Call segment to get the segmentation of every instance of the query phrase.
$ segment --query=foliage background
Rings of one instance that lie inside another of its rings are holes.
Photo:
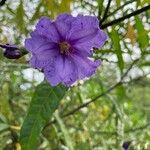
[[[95,50],[93,57],[103,61],[102,66],[98,69],[97,74],[88,80],[84,81],[80,81],[68,91],[66,95],[61,102],[59,108],[54,114],[51,121],[46,126],[42,132],[37,147],[38,150],[52,150],[67,149],[72,150],[76,149],[83,150],[98,150],[121,149],[122,146],[131,142],[130,149],[141,150],[146,150],[150,149],[150,76],[150,38],[150,10],[116,23],[104,29],[108,33],[109,39],[101,50]],[[5,4],[0,7],[0,43],[14,43],[23,48],[24,39],[30,34],[28,34],[34,27],[40,16],[46,15],[54,19],[59,13],[68,12],[76,15],[79,13],[86,15],[97,15],[102,25],[127,15],[141,8],[149,5],[149,0],[115,0],[111,1],[105,0],[54,0],[19,0],[7,0]],[[5,150],[20,149],[19,140],[20,129],[28,109],[32,96],[37,85],[42,82],[44,78],[42,73],[30,68],[28,61],[30,57],[29,54],[24,56],[17,60],[9,60],[3,57],[3,50],[0,48],[0,150]],[[81,105],[93,99],[94,102],[84,106]],[[109,9],[108,2],[111,2]],[[82,109],[79,108],[80,104]],[[75,109],[77,111],[71,111]]]

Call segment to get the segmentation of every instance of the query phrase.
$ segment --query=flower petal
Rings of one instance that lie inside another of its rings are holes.
[[[57,56],[56,65],[57,66],[55,66],[57,70],[56,71],[57,74],[59,74],[59,78],[60,76],[62,82],[65,84],[72,84],[75,80],[76,79],[75,74],[75,65],[73,61],[68,57],[67,56],[65,57],[59,56],[58,58]]]
[[[38,56],[33,54],[31,60],[30,58],[30,63],[33,68],[42,69],[43,69],[48,66],[50,66],[49,63],[50,65],[53,59],[41,60],[39,60]]]
[[[67,36],[71,28],[71,23],[76,19],[74,17],[69,14],[65,13],[60,15],[56,18],[55,24],[58,31],[61,36],[64,40],[67,39]]]
[[[70,32],[70,40],[73,45],[74,48],[80,51],[86,51],[90,53],[90,51],[93,47],[98,48],[102,46],[105,42],[107,40],[107,36],[103,31],[99,29],[99,25],[98,20],[96,17],[88,16],[78,16],[76,20],[72,23],[72,28]]]
[[[47,17],[42,17],[39,21],[36,27],[36,31],[39,32],[37,33],[47,38],[53,42],[54,42],[56,43],[60,41],[60,37],[58,32],[55,26],[54,22],[53,22]]]
[[[90,56],[92,48],[100,48],[102,45],[103,47],[103,45],[107,39],[107,35],[102,31],[98,30],[94,33],[92,34],[90,34],[87,36],[83,38],[76,41],[72,46],[75,50],[80,52],[81,53],[85,54],[85,56]]]
[[[56,70],[54,62],[55,64],[56,60],[53,61],[49,64],[50,65],[44,68],[44,73],[45,77],[49,83],[53,86],[54,86],[58,85],[61,81],[61,80],[58,74],[56,74]]]
[[[90,34],[91,32],[92,34],[94,30],[99,28],[99,26],[98,19],[96,17],[92,16],[86,16],[78,15],[75,20],[76,21],[72,22],[72,27],[70,31],[70,39],[73,40],[81,38],[86,36]]]
[[[26,39],[25,42],[25,48],[32,53],[32,57],[30,62],[32,66],[32,67],[36,68],[40,68],[42,69],[44,67],[53,59],[58,55],[59,51],[56,44],[54,43],[49,42],[49,40],[46,40],[48,39],[37,34],[32,34],[32,38]]]
[[[79,56],[75,55],[72,55],[72,58],[74,62],[76,65],[78,79],[82,79],[86,77],[88,77],[94,74],[95,74],[97,68],[101,63],[101,62],[97,60],[98,61],[92,61],[87,58],[83,58]]]
[[[35,35],[37,36],[32,36],[32,38],[26,39],[25,42],[25,48],[29,51],[30,51],[35,54],[42,52],[49,49],[49,50],[52,49],[56,48],[57,46],[56,44],[51,42],[47,39],[46,38],[39,35]]]
[[[52,64],[44,68],[44,73],[46,77],[46,78],[49,82],[52,85],[56,85],[60,83],[61,82],[66,85],[70,85],[74,82],[76,81],[77,77],[75,73],[75,64],[69,59],[71,58],[63,57],[60,55],[52,62],[54,63],[50,63]]]

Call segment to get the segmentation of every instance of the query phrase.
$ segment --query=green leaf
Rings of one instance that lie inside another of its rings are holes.
[[[147,66],[148,68],[150,65],[150,60],[149,62],[145,62],[140,65],[140,66],[145,67]]]
[[[142,8],[146,3],[148,5],[150,3],[149,0],[137,0],[137,6],[141,6]]]
[[[34,22],[38,17],[39,19],[41,15],[40,10],[41,6],[42,8],[42,2],[40,2],[37,6],[35,10],[35,12],[32,17],[30,21],[31,23]]]
[[[120,72],[123,73],[124,66],[124,62],[123,58],[122,53],[120,42],[119,36],[117,31],[116,31],[115,27],[112,27],[111,37],[113,45],[113,47],[117,56],[118,60],[118,65],[120,69]]]
[[[40,133],[41,132],[43,128],[49,120],[53,113],[58,107],[60,101],[63,97],[64,96],[67,89],[67,88],[61,85],[54,87],[52,87],[48,84],[44,82],[45,83],[42,83],[38,86],[37,87],[33,96],[28,113],[26,117],[21,130],[20,141],[22,149],[23,150],[32,150],[36,149],[37,140],[38,140]]]
[[[148,33],[144,28],[144,26],[142,22],[138,16],[135,16],[135,26],[137,30],[138,38],[137,36],[138,39],[141,50],[142,50],[148,46],[149,44],[149,40]]]
[[[58,8],[59,14],[65,12],[70,12],[70,8],[72,0],[62,0],[59,6],[59,10]]]
[[[82,141],[84,142],[78,142],[77,146],[76,144],[76,149],[79,150],[84,150],[86,147],[86,150],[91,150],[90,142],[86,141]]]
[[[9,128],[9,125],[4,123],[0,123],[0,132],[4,130]]]
[[[24,18],[25,14],[25,13],[23,5],[23,1],[21,0],[20,1],[20,3],[16,10],[16,12],[15,21],[18,29],[23,33],[27,32],[26,31]]]
[[[98,13],[99,16],[97,17],[100,17],[102,13],[103,9],[103,4],[104,0],[97,0],[98,2],[98,7],[99,15]]]
[[[49,13],[50,11],[50,18],[54,18],[61,13],[66,12],[70,12],[72,1],[73,0],[63,0],[59,1],[53,0],[49,1],[51,0],[43,0],[43,3],[45,8]]]
[[[126,98],[126,93],[125,89],[123,85],[119,85],[116,89],[116,94],[119,101],[120,101]]]
[[[70,137],[68,132],[66,128],[64,123],[63,122],[63,121],[60,117],[58,113],[58,112],[57,110],[55,114],[54,114],[57,121],[64,136],[65,141],[67,146],[69,149],[70,150],[74,150],[72,140],[71,142],[71,137]]]
[[[2,113],[2,115],[6,117],[6,120],[10,120],[13,119],[13,113],[12,113],[10,104],[9,99],[9,91],[10,93],[9,88],[9,84],[5,82],[5,83],[1,85],[0,96],[0,113]],[[1,119],[1,114],[0,117]]]
[[[116,4],[118,8],[119,7],[121,3],[121,0],[116,0]]]

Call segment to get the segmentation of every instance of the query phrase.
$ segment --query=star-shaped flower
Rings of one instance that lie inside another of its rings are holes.
[[[82,79],[86,77],[89,77],[94,74],[97,68],[100,64],[100,60],[94,61],[89,59],[92,53],[92,48],[100,48],[104,44],[107,39],[107,35],[99,28],[99,22],[97,18],[93,16],[86,16],[78,15],[76,18],[71,15],[65,13],[58,16],[55,20],[51,20],[47,17],[42,17],[36,26],[36,28],[31,34],[31,38],[25,40],[25,45],[26,49],[32,53],[31,63],[32,67],[42,69],[48,82],[53,86],[58,85],[56,84],[62,83],[68,86],[72,84],[77,80]]]

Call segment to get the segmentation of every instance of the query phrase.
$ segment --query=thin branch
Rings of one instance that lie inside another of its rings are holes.
[[[90,104],[94,102],[100,98],[101,97],[105,95],[113,90],[120,85],[123,84],[123,80],[125,77],[129,72],[135,64],[136,63],[138,63],[136,62],[140,60],[138,59],[137,59],[134,61],[133,62],[130,66],[122,76],[119,82],[118,82],[112,86],[102,93],[91,100],[87,102],[82,104],[76,108],[69,112],[61,116],[62,117],[64,118],[69,116],[72,115],[77,112],[81,109],[88,106]],[[43,130],[47,127],[53,123],[57,122],[55,121],[57,120],[54,120],[52,121],[47,124],[46,125]]]
[[[88,106],[90,104],[94,102],[100,98],[101,97],[105,95],[110,92],[117,87],[122,84],[122,81],[132,68],[134,65],[139,59],[136,59],[127,70],[121,77],[120,81],[115,84],[108,89],[104,92],[97,96],[91,100],[87,102],[82,104],[76,108],[64,115],[62,116],[65,117],[69,116],[75,113],[81,109]]]
[[[96,101],[96,100],[110,92],[121,84],[120,80],[119,82],[118,82],[107,90],[101,94],[97,96],[91,100],[87,102],[82,104],[76,108],[64,115],[62,116],[65,117],[72,115],[77,112],[81,109],[88,106],[90,104]]]
[[[143,130],[149,127],[150,126],[150,122],[142,126],[136,128],[132,128],[127,130],[125,130],[125,133],[135,132],[141,130]],[[106,131],[96,131],[95,133],[102,134],[111,135],[115,135],[118,133],[114,131],[115,132],[111,131],[110,132]]]
[[[109,17],[113,15],[118,11],[121,9],[122,9],[127,5],[132,3],[136,1],[137,0],[131,0],[133,1],[128,1],[116,9],[112,12],[107,15],[107,17]]]
[[[147,6],[146,6],[129,14],[127,15],[112,21],[105,24],[101,25],[101,29],[103,29],[118,23],[125,20],[126,19],[131,18],[129,17],[135,16],[150,9],[150,5],[149,5]]]
[[[135,132],[136,131],[145,129],[149,127],[150,126],[150,122],[148,123],[143,126],[137,127],[139,128],[133,128],[132,130],[132,128],[128,130],[125,131],[125,133]]]
[[[107,17],[107,14],[109,10],[110,6],[112,0],[108,0],[108,3],[105,10],[104,15],[101,21],[101,24],[104,22]]]
[[[146,76],[150,74],[150,73],[147,73],[142,76],[140,76],[136,78],[132,79],[129,81],[124,81],[121,83],[125,84],[129,84],[137,82],[141,80],[146,77]],[[149,83],[146,84],[150,85]],[[143,81],[142,80],[142,82],[143,82]],[[144,84],[145,86],[145,83]]]

